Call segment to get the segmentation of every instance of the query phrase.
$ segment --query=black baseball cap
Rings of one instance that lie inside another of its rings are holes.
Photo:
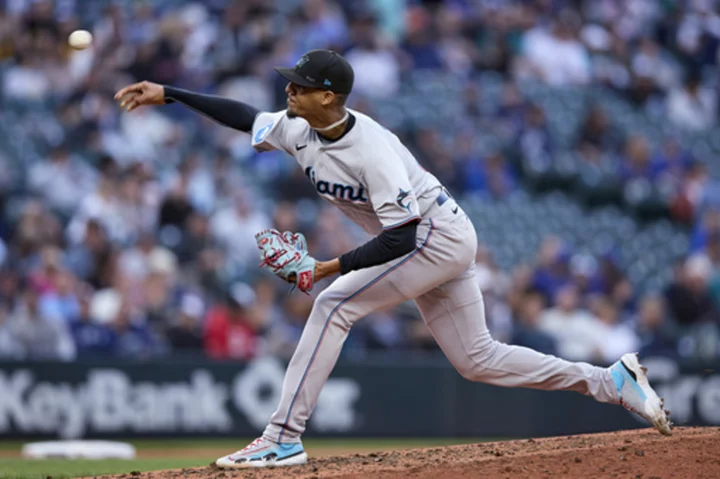
[[[287,81],[301,86],[328,90],[341,94],[349,94],[352,90],[354,79],[354,73],[350,64],[338,53],[328,50],[311,50],[303,55],[293,68],[275,67],[274,70]]]

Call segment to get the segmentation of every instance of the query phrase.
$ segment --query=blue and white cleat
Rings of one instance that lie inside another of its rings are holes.
[[[647,369],[640,364],[637,353],[629,353],[622,356],[620,360],[610,367],[610,371],[617,389],[620,404],[628,410],[641,416],[649,422],[664,435],[671,435],[671,428],[672,424],[669,418],[669,411],[664,410],[664,400],[660,398],[650,385],[647,376]]]
[[[307,456],[301,443],[291,443],[279,444],[264,438],[258,438],[243,449],[227,456],[220,458],[215,462],[216,466],[222,469],[233,469],[259,467],[277,467],[284,466],[301,465],[307,463]]]

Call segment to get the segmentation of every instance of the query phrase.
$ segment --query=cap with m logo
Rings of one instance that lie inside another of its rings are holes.
[[[354,73],[350,64],[338,53],[328,50],[312,50],[302,56],[293,68],[276,67],[275,71],[289,82],[305,87],[323,89],[342,94],[349,94],[352,90],[354,79]]]

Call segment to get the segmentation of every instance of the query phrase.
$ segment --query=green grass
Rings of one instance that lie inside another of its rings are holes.
[[[0,459],[0,479],[46,479],[49,475],[54,479],[60,479],[76,477],[91,477],[95,475],[126,473],[134,471],[150,471],[164,469],[173,469],[185,467],[196,467],[208,465],[212,459],[174,459],[108,460],[62,460],[58,459],[38,460],[6,459]]]
[[[128,473],[135,471],[147,471],[206,466],[218,457],[204,457],[202,449],[225,451],[229,453],[242,447],[248,443],[250,439],[213,439],[175,439],[127,440],[139,451],[170,449],[198,449],[198,456],[188,458],[153,458],[130,460],[72,460],[52,459],[42,460],[6,459],[0,458],[0,479],[46,479],[49,475],[54,479],[67,479],[77,477],[91,477],[97,475]],[[451,438],[432,438],[392,439],[354,438],[352,439],[308,439],[303,442],[311,457],[314,450],[330,453],[334,450],[347,454],[348,450],[355,450],[360,453],[391,449],[433,447],[495,440],[491,438],[480,439],[474,438],[455,439]],[[19,451],[24,443],[19,441],[0,441],[0,451]]]

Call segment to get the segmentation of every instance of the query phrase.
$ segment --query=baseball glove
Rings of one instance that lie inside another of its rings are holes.
[[[273,228],[256,233],[255,237],[258,247],[261,251],[261,267],[267,267],[276,275],[289,282],[293,282],[297,288],[306,293],[312,290],[314,284],[315,260],[308,253],[306,240],[302,234],[287,232],[281,233]]]

